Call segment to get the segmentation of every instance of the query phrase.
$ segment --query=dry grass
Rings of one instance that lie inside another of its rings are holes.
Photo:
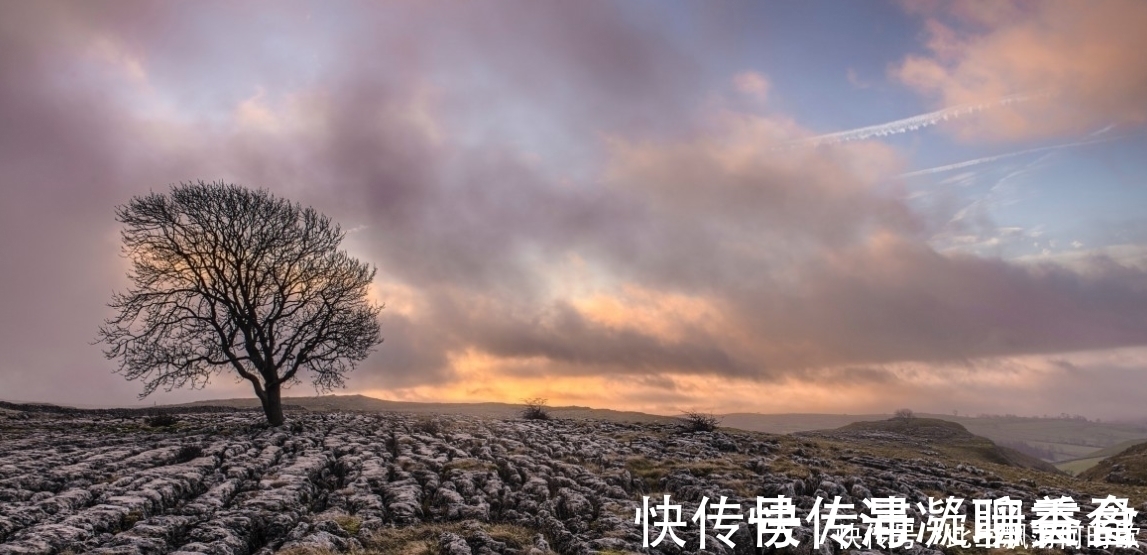
[[[1140,485],[1147,484],[1147,443],[1141,443],[1128,448],[1123,451],[1100,462],[1093,467],[1080,474],[1081,478],[1096,480],[1103,480],[1110,474],[1114,474],[1120,477],[1119,479],[1129,484]]]
[[[390,555],[438,555],[438,540],[443,533],[451,532],[465,537],[464,527],[462,523],[452,522],[450,523],[432,523],[396,528],[388,528],[371,533],[364,541],[365,551],[363,555],[385,554]],[[533,544],[533,540],[537,532],[528,528],[507,524],[486,524],[481,528],[494,540],[505,543],[509,547],[523,551],[528,550]],[[309,555],[300,553],[290,555]]]
[[[338,515],[333,519],[344,531],[353,536],[357,535],[361,527],[362,519],[356,516],[348,515]]]
[[[458,458],[446,463],[443,467],[442,474],[444,475],[451,470],[457,469],[471,471],[495,471],[499,468],[495,463],[478,459],[468,458]]]
[[[972,547],[964,548],[958,547],[944,548],[946,553],[952,555],[1057,555],[1061,555],[1065,552],[1061,549],[1022,547],[1011,549]]]
[[[294,548],[283,549],[276,552],[276,555],[344,555],[337,552],[324,548],[302,547],[292,547]]]
[[[744,467],[744,463],[748,457],[738,456],[731,456],[723,458],[689,462],[681,462],[666,460],[653,460],[640,456],[630,458],[625,461],[625,467],[631,474],[642,479],[645,485],[646,492],[657,492],[661,490],[660,480],[665,477],[675,472],[684,471],[688,472],[694,476],[705,477],[717,474],[724,474],[724,479],[732,481],[738,484],[749,484],[756,474]]]

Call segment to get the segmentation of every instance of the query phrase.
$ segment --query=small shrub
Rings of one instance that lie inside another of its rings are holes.
[[[361,529],[362,519],[356,516],[348,515],[338,515],[333,520],[346,532],[352,536],[356,536]]]
[[[906,408],[902,408],[895,411],[894,418],[899,419],[908,419],[915,418],[914,412],[910,409]]]
[[[145,517],[142,512],[133,510],[128,513],[124,518],[122,526],[122,530],[127,530],[133,527],[137,523]]]
[[[547,406],[547,399],[538,397],[523,399],[524,407],[521,412],[521,418],[529,420],[547,420],[551,419]]]
[[[420,433],[433,436],[438,436],[447,431],[446,427],[440,419],[436,417],[425,417],[417,420],[413,426],[414,430]]]
[[[681,427],[685,432],[711,432],[715,430],[720,423],[720,419],[710,413],[705,413],[697,411],[687,411],[679,418],[682,420]]]
[[[175,457],[175,463],[180,464],[188,462],[202,456],[203,452],[201,447],[197,445],[185,445],[180,448]]]
[[[146,422],[148,426],[155,427],[169,427],[173,426],[179,422],[178,418],[171,414],[165,413],[159,413],[147,418]]]

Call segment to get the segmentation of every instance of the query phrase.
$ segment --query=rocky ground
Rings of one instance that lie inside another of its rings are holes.
[[[1147,442],[1130,447],[1122,452],[1101,461],[1095,466],[1081,474],[1082,478],[1089,479],[1101,480],[1107,482],[1142,486],[1147,485]]]
[[[656,548],[642,548],[642,528],[633,521],[643,495],[672,495],[689,519],[701,498],[727,496],[747,512],[758,495],[793,497],[802,517],[818,496],[857,503],[868,497],[901,496],[913,503],[944,494],[982,500],[1006,495],[1030,502],[1044,496],[1070,495],[1088,513],[1093,495],[1121,494],[1146,513],[1143,492],[1126,485],[1079,481],[1030,469],[955,461],[923,440],[867,450],[862,444],[823,438],[778,436],[729,430],[688,433],[666,424],[560,420],[526,421],[388,414],[292,413],[288,427],[267,428],[256,413],[238,411],[175,415],[172,425],[132,413],[0,410],[0,554],[30,553],[119,554],[202,553],[234,555],[288,553],[293,555],[354,552],[458,555],[485,554],[698,553],[698,531],[692,523],[678,534],[688,541],[683,549],[667,541]],[[735,550],[708,536],[708,553],[756,553],[754,532],[745,524],[733,535]],[[806,541],[789,552],[810,553],[810,531],[804,527],[795,534]],[[918,546],[897,552],[923,554],[929,551]]]

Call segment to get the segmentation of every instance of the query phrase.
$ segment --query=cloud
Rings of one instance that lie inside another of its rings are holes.
[[[1111,123],[1138,125],[1147,122],[1147,70],[1137,54],[1147,48],[1147,37],[1141,31],[1147,24],[1147,4],[1133,0],[1105,0],[1098,2],[1069,1],[1057,2],[991,2],[969,1],[910,8],[925,16],[929,37],[926,54],[909,56],[891,70],[896,79],[946,105],[979,104],[1009,95],[1046,91],[1054,93],[1031,102],[1018,103],[962,121],[956,132],[960,137],[1012,140],[1087,132]]]
[[[310,34],[315,50],[338,60],[290,89],[258,33],[235,32],[227,49],[248,53],[239,59],[210,45],[190,47],[187,40],[200,32],[173,6],[94,7],[86,4],[44,3],[11,11],[0,29],[4,131],[0,138],[0,156],[9,178],[3,220],[4,289],[28,292],[8,305],[4,337],[6,385],[29,396],[77,401],[103,386],[55,391],[77,367],[97,368],[71,383],[114,384],[114,399],[136,388],[113,375],[90,342],[111,290],[123,288],[123,263],[118,257],[112,208],[136,194],[200,176],[225,178],[315,204],[349,226],[366,226],[355,242],[356,254],[375,262],[400,290],[417,289],[417,298],[463,297],[468,304],[490,297],[501,303],[529,304],[543,284],[523,251],[540,248],[546,257],[591,233],[604,233],[626,218],[626,206],[614,207],[601,192],[563,189],[503,135],[507,127],[485,115],[528,105],[583,122],[612,122],[614,130],[638,131],[655,119],[639,115],[679,102],[669,91],[688,90],[678,73],[690,65],[652,32],[636,33],[607,8],[541,10],[525,4],[511,22],[479,12],[450,23],[457,40],[425,40],[424,31],[441,27],[437,14],[417,8],[330,15],[361,18],[368,25],[395,27],[396,33]],[[467,347],[449,323],[434,320],[439,311],[431,303],[426,310],[383,314],[387,350],[359,373],[359,384],[446,380],[451,377],[450,355]],[[250,30],[252,13],[208,3],[224,30]],[[439,57],[476,70],[468,86],[455,85],[442,99],[433,94],[453,77],[452,67],[425,62]],[[305,27],[299,5],[267,19],[269,28]],[[158,106],[175,100],[175,112],[138,111],[140,94]],[[537,51],[504,39],[521,32],[533,37]],[[490,136],[489,146],[464,146],[471,133]],[[151,89],[138,90],[139,79],[146,78]],[[445,141],[438,129],[448,129],[453,140]]]
[[[1139,416],[1140,392],[1133,386],[1147,357],[1142,348],[1068,353],[1052,356],[1037,355],[978,359],[942,364],[905,363],[880,367],[852,366],[816,371],[816,379],[788,379],[764,383],[756,380],[694,375],[654,375],[639,377],[628,375],[557,376],[519,371],[509,380],[502,370],[508,363],[495,358],[469,354],[456,361],[461,373],[449,383],[394,389],[366,391],[378,396],[415,401],[470,401],[476,398],[492,398],[515,402],[534,395],[548,398],[551,406],[573,405],[618,407],[660,414],[679,414],[686,409],[718,412],[803,413],[813,409],[831,413],[878,414],[905,407],[927,413],[972,415],[983,414],[1058,415],[1063,412],[1107,419]]]
[[[385,341],[351,378],[353,388],[418,398],[514,400],[534,393],[644,407],[690,404],[719,390],[746,408],[772,390],[821,407],[872,407],[882,396],[939,395],[951,369],[970,360],[1033,356],[1140,345],[1147,341],[1147,275],[1140,267],[1100,256],[1065,264],[1023,263],[939,253],[926,243],[936,225],[885,184],[906,166],[901,154],[862,129],[812,149],[781,148],[809,131],[783,114],[745,113],[709,96],[729,87],[728,75],[706,82],[701,59],[663,29],[608,4],[527,4],[498,14],[463,5],[449,17],[422,5],[398,5],[362,12],[348,4],[321,11],[299,3],[267,19],[268,28],[298,33],[299,43],[267,45],[250,9],[210,3],[198,24],[172,3],[114,8],[45,3],[23,5],[0,25],[0,162],[8,171],[0,222],[1,284],[13,294],[0,325],[0,383],[21,397],[90,404],[95,390],[109,403],[131,399],[137,387],[120,379],[90,344],[111,291],[125,286],[112,208],[137,194],[195,177],[227,179],[303,201],[352,229],[347,249],[381,269],[372,295],[390,304],[381,321]],[[767,95],[769,76],[742,72],[733,83],[748,95]],[[210,394],[244,392],[223,375]]]
[[[771,85],[766,78],[758,72],[750,71],[744,71],[734,76],[733,83],[737,91],[743,94],[748,95],[760,101],[766,101],[768,94]]]

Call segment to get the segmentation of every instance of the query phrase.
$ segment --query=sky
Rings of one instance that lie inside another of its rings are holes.
[[[378,268],[370,298],[386,305],[379,318],[384,342],[350,374],[345,392],[408,401],[518,401],[541,396],[551,404],[647,411],[885,413],[901,408],[932,413],[1050,415],[1066,413],[1106,419],[1147,418],[1147,65],[1147,3],[1137,0],[1018,2],[406,2],[0,2],[0,399],[92,406],[135,406],[254,395],[224,368],[204,390],[159,391],[141,400],[142,383],[125,380],[95,341],[113,293],[130,287],[114,209],[136,196],[197,180],[235,182],[316,208],[346,229],[345,250]],[[306,376],[287,395],[314,395]]]

